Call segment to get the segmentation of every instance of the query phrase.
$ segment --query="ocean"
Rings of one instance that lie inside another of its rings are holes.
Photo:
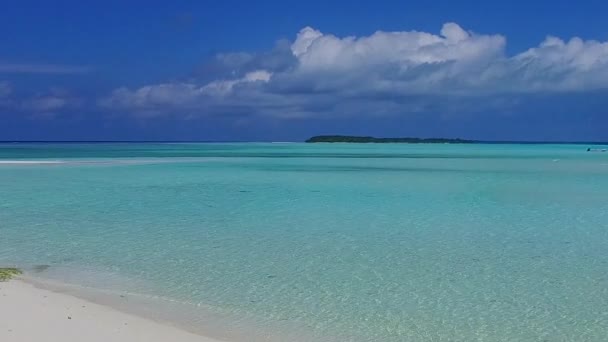
[[[159,308],[170,307],[171,314],[161,317],[192,329],[211,331],[213,335],[245,341],[485,341],[605,341],[608,334],[608,153],[586,152],[587,145],[441,144],[102,143],[28,144],[0,144],[0,265],[17,265],[34,278],[151,301]]]

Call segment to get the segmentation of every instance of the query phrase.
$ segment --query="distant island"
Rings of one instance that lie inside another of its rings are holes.
[[[477,141],[472,140],[440,138],[414,138],[410,137],[394,138],[379,138],[368,136],[356,136],[334,135],[321,135],[309,138],[304,142],[309,143],[450,143],[457,144],[476,143]]]

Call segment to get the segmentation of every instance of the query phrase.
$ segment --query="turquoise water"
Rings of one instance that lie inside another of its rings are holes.
[[[589,153],[581,145],[515,145],[183,144],[0,144],[0,161],[51,160],[62,164],[0,164],[0,264],[51,265],[36,275],[84,285],[125,290],[168,299],[216,313],[267,339],[297,327],[317,341],[603,341],[608,337],[608,153]]]

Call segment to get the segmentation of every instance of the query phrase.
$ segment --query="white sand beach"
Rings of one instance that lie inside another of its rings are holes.
[[[51,342],[110,342],[164,342],[168,341],[199,342],[219,342],[216,340],[198,335],[161,323],[124,313],[111,308],[68,295],[39,288],[17,279],[6,282],[0,282],[0,342],[36,342],[40,341]]]

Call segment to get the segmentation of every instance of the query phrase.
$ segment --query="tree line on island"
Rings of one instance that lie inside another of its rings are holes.
[[[412,137],[390,138],[379,138],[368,136],[358,136],[336,135],[321,135],[309,138],[304,142],[309,143],[456,143],[460,144],[471,143],[475,143],[478,141],[461,139],[457,138],[453,139],[449,138],[416,138]]]

